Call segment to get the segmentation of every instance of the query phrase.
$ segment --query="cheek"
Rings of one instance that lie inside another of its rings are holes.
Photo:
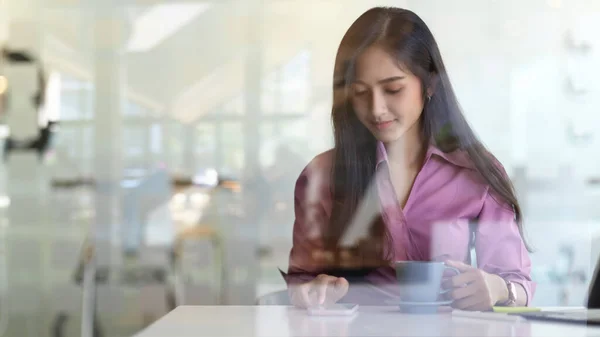
[[[404,118],[411,114],[411,107],[412,105],[410,97],[403,95],[395,95],[397,96],[392,96],[387,100],[387,104],[388,108],[394,115],[403,117]]]
[[[366,118],[369,113],[369,109],[367,104],[361,100],[358,99],[354,99],[350,102],[352,103],[352,107],[357,117],[362,121]]]
[[[398,114],[402,115],[404,118],[411,119],[418,118],[420,115],[423,108],[423,101],[418,92],[408,92],[396,98],[395,97],[391,103],[394,107],[394,111]]]

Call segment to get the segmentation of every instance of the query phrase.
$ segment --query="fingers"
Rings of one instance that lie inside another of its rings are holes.
[[[306,284],[308,287],[307,294],[308,299],[306,306],[319,305],[323,305],[330,302],[333,303],[337,302],[339,299],[345,295],[348,289],[348,282],[343,278],[337,278],[329,275],[321,274],[312,281]],[[312,300],[310,294],[314,294],[316,298]]]
[[[486,273],[480,269],[470,268],[470,269],[456,276],[451,279],[453,290],[449,292],[450,298],[454,300],[452,307],[463,310],[489,310],[494,304],[493,295],[486,278]]]
[[[450,292],[450,296],[454,301],[452,305],[455,308],[465,310],[474,306],[481,302],[482,302],[481,296],[480,285],[476,283],[472,283],[468,285],[460,288],[457,288]]]
[[[296,306],[302,308],[306,308],[311,306],[311,302],[310,298],[309,293],[311,289],[311,285],[308,283],[303,284],[291,286],[289,292],[291,303]]]
[[[458,288],[455,289],[450,292],[450,298],[457,301],[468,297],[476,294],[478,290],[478,287],[474,285],[469,285],[469,286]]]
[[[479,270],[475,269],[471,269],[471,270],[462,273],[458,275],[451,278],[451,283],[452,287],[463,287],[473,282],[483,278]]]
[[[315,279],[316,283],[313,289],[316,291],[317,295],[317,300],[319,305],[323,305],[325,302],[327,295],[327,289],[330,284],[334,284],[336,280],[336,278],[330,276],[324,275],[320,275]]]
[[[349,287],[349,283],[348,282],[345,278],[337,278],[334,285],[334,293],[332,296],[332,302],[334,303],[338,301],[343,297],[345,296],[348,291]]]
[[[462,272],[466,272],[475,268],[462,262],[453,260],[446,260],[445,263],[448,266],[453,267],[457,269]]]
[[[454,301],[452,305],[455,308],[463,310],[475,310],[475,309],[480,307],[479,304],[485,302],[478,296],[470,296],[460,300]]]
[[[348,282],[345,278],[341,277],[339,279],[338,277],[335,283],[336,287],[337,288],[341,290],[346,290],[344,293],[346,292],[349,287],[349,283]]]
[[[484,289],[480,287],[470,286],[469,288],[475,288],[475,292],[472,294],[461,299],[454,301],[452,307],[463,310],[489,310],[492,308],[493,304],[489,293]]]

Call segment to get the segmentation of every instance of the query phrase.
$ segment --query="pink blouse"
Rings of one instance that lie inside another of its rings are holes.
[[[531,279],[531,262],[526,248],[517,227],[513,208],[495,195],[477,171],[465,152],[459,151],[445,153],[433,146],[429,147],[422,168],[416,178],[404,209],[399,206],[390,178],[387,162],[387,154],[383,144],[379,142],[377,150],[376,184],[380,201],[383,221],[391,234],[396,260],[415,260],[419,261],[451,259],[470,263],[469,244],[471,236],[468,223],[476,219],[475,248],[477,267],[485,271],[522,285],[526,291],[529,303],[535,291],[535,284]],[[332,200],[329,183],[333,154],[331,150],[315,157],[302,172],[295,185],[295,220],[293,232],[293,246],[290,254],[289,273],[305,273],[309,275],[318,271],[318,264],[313,263],[313,253],[324,248],[320,235],[331,214]],[[375,285],[395,281],[394,269],[374,271],[368,278]]]

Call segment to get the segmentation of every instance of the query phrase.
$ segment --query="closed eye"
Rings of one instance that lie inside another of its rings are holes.
[[[361,96],[367,93],[367,90],[364,90],[360,91],[354,91],[354,96]]]

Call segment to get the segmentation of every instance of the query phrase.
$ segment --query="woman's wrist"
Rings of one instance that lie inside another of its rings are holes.
[[[495,296],[496,298],[495,305],[505,303],[509,300],[509,292],[508,287],[505,280],[499,276],[497,275],[492,275],[494,280],[495,287]]]

